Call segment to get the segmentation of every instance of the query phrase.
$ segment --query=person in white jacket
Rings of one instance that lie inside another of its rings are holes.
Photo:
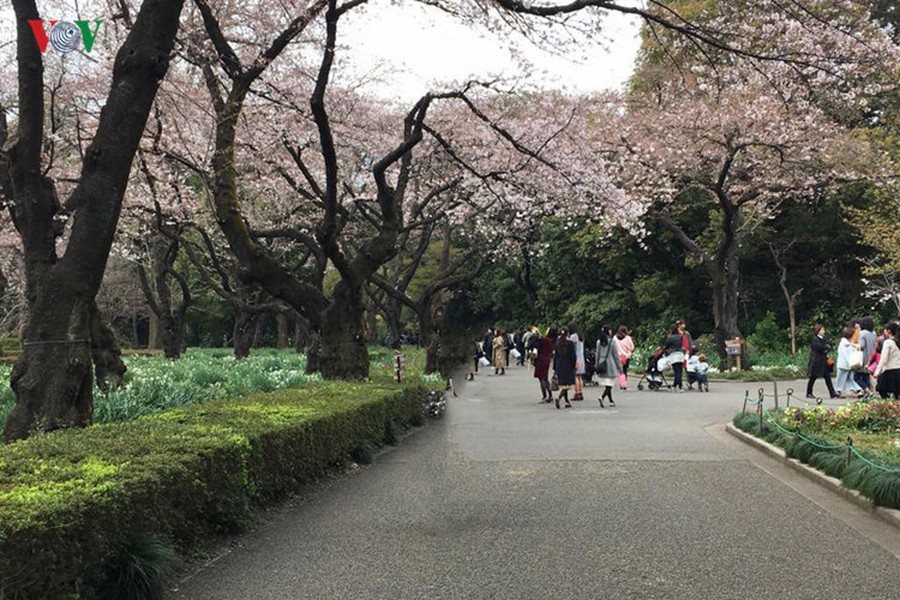
[[[853,393],[861,391],[860,387],[856,382],[853,376],[853,370],[851,367],[851,358],[854,353],[860,350],[859,346],[850,340],[854,334],[854,328],[847,326],[842,330],[842,338],[839,344],[838,348],[836,364],[837,372],[837,378],[835,384],[835,389],[838,394]]]

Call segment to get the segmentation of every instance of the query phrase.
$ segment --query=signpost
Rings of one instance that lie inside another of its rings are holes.
[[[726,340],[725,344],[726,346],[726,354],[728,355],[729,363],[729,370],[732,366],[736,361],[736,366],[739,371],[742,370],[743,340],[739,337],[737,337],[732,340]]]

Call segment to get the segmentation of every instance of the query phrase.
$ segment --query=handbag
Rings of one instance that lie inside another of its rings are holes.
[[[510,350],[510,356],[515,359],[517,359],[521,357],[521,353],[516,349],[514,348]]]
[[[551,391],[558,391],[559,387],[558,378],[556,373],[554,373],[551,378],[550,383],[550,387]]]
[[[484,366],[485,367],[490,365],[490,361],[485,357],[481,356],[478,360],[480,366]]]
[[[849,368],[852,370],[857,370],[863,367],[864,358],[863,353],[861,349],[857,348],[852,351],[848,360],[849,364]]]
[[[595,369],[596,372],[599,377],[606,377],[608,373],[607,361],[609,354],[611,350],[612,342],[610,341],[607,347],[607,351],[605,356],[602,362],[598,360]]]

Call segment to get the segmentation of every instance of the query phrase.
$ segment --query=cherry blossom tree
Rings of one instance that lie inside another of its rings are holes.
[[[617,139],[623,184],[646,201],[649,216],[665,226],[707,275],[712,288],[717,344],[724,355],[724,341],[741,334],[737,324],[742,245],[759,227],[776,214],[782,202],[809,199],[841,183],[871,176],[880,178],[882,159],[862,138],[838,124],[800,93],[787,101],[772,91],[765,82],[748,78],[743,86],[709,93],[699,87],[679,83],[657,90],[654,95],[634,98],[623,104],[625,115],[614,130],[607,133],[611,139]],[[697,203],[709,210],[710,229],[686,226],[677,215],[688,210],[697,210]]]
[[[17,24],[18,89],[15,141],[3,145],[8,154],[9,188],[4,194],[11,199],[11,215],[23,242],[27,286],[28,322],[23,331],[23,351],[10,377],[17,401],[3,432],[6,440],[25,438],[35,429],[47,430],[91,423],[92,407],[91,363],[102,381],[101,372],[110,365],[102,352],[108,340],[94,303],[113,239],[132,161],[160,80],[164,77],[176,33],[182,1],[145,0],[116,56],[109,91],[80,164],[80,174],[63,202],[42,164],[46,126],[44,62],[28,21],[41,18],[34,0],[13,0]],[[61,219],[65,215],[73,222],[63,254],[57,252],[57,239],[62,232]]]

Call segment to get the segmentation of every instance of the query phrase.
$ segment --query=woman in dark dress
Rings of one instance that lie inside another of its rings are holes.
[[[549,377],[549,368],[553,357],[553,353],[558,333],[555,327],[550,327],[546,336],[533,340],[533,348],[537,350],[537,355],[535,360],[534,375],[539,381],[542,393],[542,398],[541,403],[548,403],[553,401],[553,397]]]
[[[813,392],[814,381],[818,378],[824,378],[828,390],[831,398],[837,397],[836,393],[831,380],[830,375],[831,370],[827,363],[828,357],[828,353],[831,349],[831,344],[825,337],[825,327],[819,323],[814,326],[814,335],[812,339],[809,359],[808,364],[808,380],[806,397],[812,399],[816,398]]]
[[[576,374],[576,364],[577,360],[576,353],[575,344],[568,339],[568,331],[564,328],[560,333],[557,343],[554,360],[554,369],[558,379],[560,392],[555,401],[556,409],[560,408],[559,401],[561,397],[565,402],[565,407],[568,408],[572,407],[568,397],[568,390],[575,388]]]

